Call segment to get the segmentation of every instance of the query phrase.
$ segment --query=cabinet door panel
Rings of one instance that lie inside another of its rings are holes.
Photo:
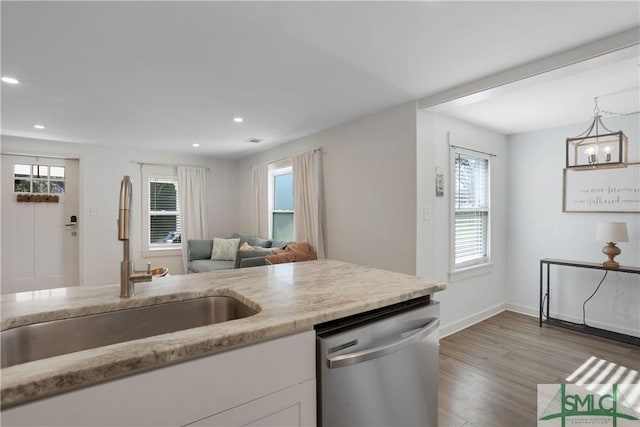
[[[268,415],[254,422],[245,425],[247,426],[260,427],[285,426],[301,426],[300,413],[300,404],[297,404]]]
[[[260,427],[281,426],[315,426],[315,380],[311,380],[260,398],[248,403],[201,420],[187,426],[192,427],[246,426]]]

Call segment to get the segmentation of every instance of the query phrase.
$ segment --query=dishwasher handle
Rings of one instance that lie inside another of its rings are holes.
[[[397,351],[414,344],[430,334],[439,326],[439,319],[432,319],[430,322],[413,334],[398,341],[382,346],[360,351],[327,358],[327,365],[330,369],[342,367],[351,365],[378,358]]]

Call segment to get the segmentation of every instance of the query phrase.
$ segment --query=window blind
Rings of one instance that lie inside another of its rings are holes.
[[[149,244],[163,244],[180,243],[181,224],[177,181],[164,178],[149,178]]]
[[[462,153],[455,152],[454,188],[454,204],[455,214],[454,227],[455,231],[454,244],[454,262],[457,267],[483,262],[488,259],[489,220],[489,159]]]

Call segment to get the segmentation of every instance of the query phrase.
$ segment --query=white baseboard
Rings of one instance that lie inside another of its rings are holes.
[[[635,330],[605,323],[594,321],[589,321],[587,318],[587,322],[590,326],[619,333],[638,337],[640,334],[640,330]],[[538,318],[539,316],[539,309],[535,307],[522,306],[522,305],[507,303],[505,309],[511,311],[522,314]],[[582,318],[551,312],[551,317],[555,318],[580,324],[582,323]]]
[[[454,322],[440,327],[440,339],[471,326],[495,315],[505,310],[507,305],[508,304],[502,303],[488,309]]]
[[[440,339],[460,331],[506,310],[533,317],[538,318],[540,310],[536,307],[525,306],[517,304],[508,303],[500,304],[444,326],[440,327]],[[589,326],[633,336],[640,336],[640,331],[609,324],[593,321],[588,321]],[[552,312],[551,316],[559,319],[576,323],[582,323],[582,319],[575,317]]]
[[[506,303],[506,310],[525,315],[538,318],[537,317],[539,316],[539,312],[537,308],[519,305],[518,304]]]

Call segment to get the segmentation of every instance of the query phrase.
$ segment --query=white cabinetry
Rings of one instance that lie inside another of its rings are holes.
[[[5,410],[1,412],[3,426],[35,425],[96,426],[116,425],[139,426],[229,426],[258,425],[314,426],[316,419],[315,394],[315,332],[307,331],[150,371],[47,398]]]
[[[310,380],[269,395],[188,425],[192,427],[228,426],[234,425],[249,426],[290,426],[315,425],[316,414],[315,409],[315,380]],[[313,401],[313,405],[308,403]]]

